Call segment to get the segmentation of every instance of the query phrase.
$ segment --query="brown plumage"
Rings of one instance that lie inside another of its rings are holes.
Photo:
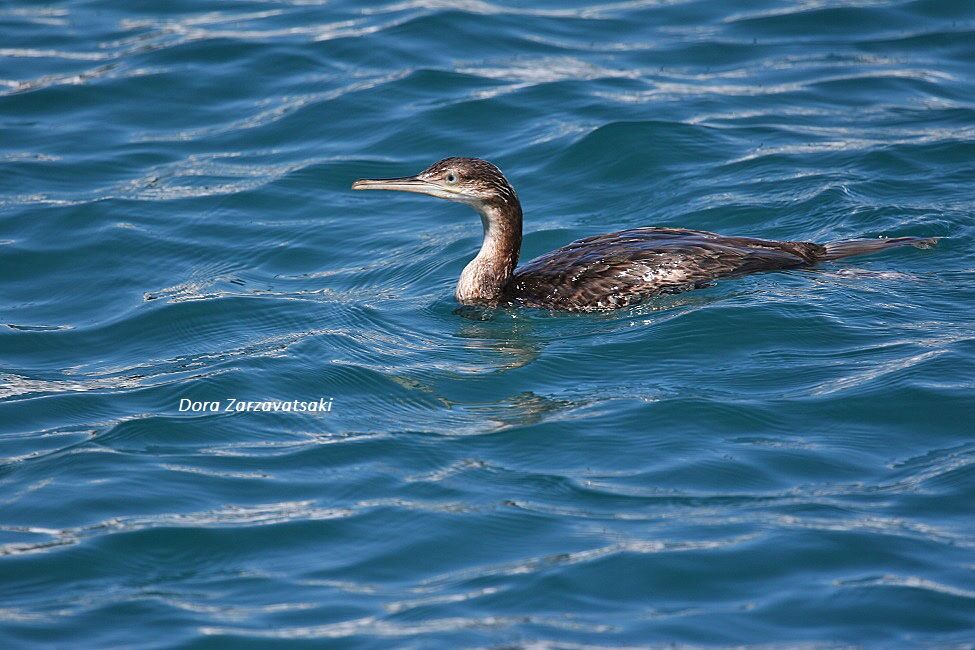
[[[471,205],[480,215],[485,232],[481,250],[461,274],[455,296],[462,304],[511,305],[570,311],[593,311],[630,306],[651,297],[700,287],[717,279],[756,272],[805,267],[821,262],[907,245],[923,248],[936,244],[935,238],[906,237],[874,240],[852,240],[821,244],[724,236],[704,231],[670,228],[637,228],[581,239],[532,260],[516,269],[522,237],[522,208],[514,190],[499,169],[486,161],[469,158],[446,158],[413,177],[355,181],[352,189],[384,189],[422,193]]]

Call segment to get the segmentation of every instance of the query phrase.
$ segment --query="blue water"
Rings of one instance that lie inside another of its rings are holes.
[[[31,2],[0,3],[0,647],[104,647],[583,648],[746,644],[971,647],[975,638],[975,6],[971,1],[624,1],[615,3],[409,0],[363,5],[354,2],[172,0]],[[453,283],[480,243],[480,224],[470,209],[422,196],[350,192],[353,179],[411,174],[448,155],[477,155],[499,164],[520,193],[526,214],[525,260],[581,237],[642,225],[678,226],[760,237],[811,240],[910,235],[943,237],[935,250],[900,249],[805,270],[748,276],[614,313],[568,315],[529,310],[455,314]],[[332,400],[325,413],[180,412],[180,401]]]

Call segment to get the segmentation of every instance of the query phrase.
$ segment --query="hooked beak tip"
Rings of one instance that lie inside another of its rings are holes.
[[[375,179],[360,179],[355,181],[351,186],[353,190],[383,190],[421,192],[430,185],[429,184],[415,177],[401,177],[399,178]]]
[[[437,184],[417,177],[407,177],[380,179],[358,179],[350,186],[354,190],[384,190],[417,193],[443,198],[454,198],[446,190]]]

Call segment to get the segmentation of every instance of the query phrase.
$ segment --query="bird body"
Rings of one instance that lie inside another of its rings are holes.
[[[532,260],[516,270],[504,293],[505,298],[533,307],[557,308],[561,305],[572,305],[587,309],[608,309],[628,306],[657,295],[679,292],[704,286],[719,278],[766,270],[794,268],[810,264],[825,255],[825,247],[805,242],[782,242],[740,237],[726,237],[710,232],[683,229],[646,227],[627,230],[582,239]]]
[[[636,228],[580,239],[517,267],[522,235],[522,209],[513,188],[497,167],[481,159],[448,157],[413,177],[356,181],[352,189],[387,189],[422,193],[469,204],[480,214],[485,233],[480,252],[463,270],[454,295],[461,304],[508,305],[570,311],[596,311],[630,306],[660,294],[675,293],[704,286],[718,279],[751,273],[811,266],[819,262],[906,245],[925,248],[934,244],[936,239],[911,237],[871,240],[850,240],[825,244],[796,241],[778,241],[720,235],[706,231],[671,228]]]

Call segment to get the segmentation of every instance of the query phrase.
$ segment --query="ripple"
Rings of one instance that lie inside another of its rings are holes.
[[[394,637],[422,635],[481,628],[492,629],[502,629],[524,624],[541,625],[558,629],[573,630],[580,629],[597,633],[607,631],[610,627],[603,625],[583,625],[570,623],[563,619],[527,616],[485,618],[461,617],[446,619],[435,619],[415,624],[391,622],[371,617],[333,624],[271,630],[254,630],[249,628],[205,627],[199,631],[205,635],[241,635],[260,638],[293,639],[314,639],[343,638],[365,634],[382,637]]]
[[[80,543],[85,538],[171,527],[196,528],[266,526],[297,520],[326,520],[353,516],[353,510],[338,508],[323,508],[311,507],[311,501],[277,503],[257,506],[227,506],[220,509],[188,514],[178,513],[141,517],[114,518],[83,527],[55,530],[37,528],[13,529],[51,537],[43,542],[24,544],[19,543],[0,545],[0,556],[19,555],[43,552]]]
[[[27,58],[57,58],[70,60],[91,61],[101,61],[111,59],[113,55],[103,52],[84,52],[68,51],[50,50],[30,48],[0,48],[0,56]]]
[[[945,354],[949,350],[931,350],[910,357],[882,364],[876,368],[832,379],[827,383],[811,388],[811,394],[817,396],[828,395],[834,393],[858,388],[862,385],[871,383],[880,378],[890,375]]]
[[[179,643],[257,643],[296,639],[455,647],[604,648],[672,644],[709,646],[964,645],[970,637],[974,537],[969,522],[974,453],[970,437],[975,280],[973,251],[971,11],[961,3],[814,0],[749,6],[680,0],[506,4],[489,0],[401,0],[370,6],[303,0],[31,6],[16,0],[0,8],[5,39],[0,47],[0,312],[0,505],[0,644],[127,646],[137,626]],[[613,313],[582,315],[456,308],[452,285],[479,245],[480,229],[471,211],[416,197],[351,193],[352,179],[410,173],[448,154],[496,160],[515,183],[526,210],[525,259],[579,238],[629,227],[661,224],[796,241],[915,235],[943,237],[936,249],[865,257],[801,271],[747,276]],[[179,399],[315,399],[335,398],[328,416],[274,413],[180,413]]]
[[[928,591],[938,594],[951,596],[970,600],[975,599],[975,591],[962,589],[913,576],[886,575],[878,578],[866,578],[854,580],[837,580],[834,584],[840,587],[851,588],[887,587],[917,589]]]

